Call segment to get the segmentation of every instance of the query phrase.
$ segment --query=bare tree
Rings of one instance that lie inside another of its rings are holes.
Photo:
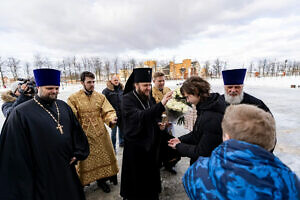
[[[279,71],[280,73],[281,68],[281,64],[282,63],[278,62],[276,64],[276,71],[275,76],[278,76]]]
[[[223,69],[224,70],[226,70],[227,66],[227,62],[225,61],[224,60]],[[220,71],[220,73],[221,73],[221,72]]]
[[[214,74],[218,77],[220,77],[221,69],[221,65],[219,59],[216,59],[214,64],[213,67],[212,65]]]
[[[8,58],[7,62],[7,66],[8,66],[11,72],[14,79],[15,80],[17,80],[18,76],[18,71],[20,62],[21,61],[13,57],[9,57],[11,58]]]
[[[284,70],[286,73],[287,68],[287,64],[288,60],[286,58],[284,65]]]
[[[264,74],[265,66],[264,66],[266,63],[266,59],[262,60],[259,60],[258,67],[258,71],[260,76],[263,76]]]
[[[117,56],[114,60],[114,73],[117,74],[118,74],[118,58]]]
[[[292,74],[293,75],[297,75],[298,67],[298,62],[297,61],[293,61],[292,68],[291,66],[292,70],[291,68]]]
[[[251,78],[253,71],[253,63],[252,60],[248,68],[248,72],[249,72]]]
[[[27,62],[25,64],[25,70],[27,78],[30,78],[30,64],[31,63]]]
[[[295,71],[295,75],[300,75],[300,62],[296,62]]]
[[[291,60],[290,63],[289,61],[287,66],[288,70],[288,73],[290,76],[293,75],[293,65]]]
[[[104,68],[107,80],[111,79],[110,78],[110,61],[108,60],[106,60],[104,64]]]
[[[42,68],[44,64],[44,62],[40,55],[38,54],[37,53],[34,57],[34,67],[38,68]]]
[[[132,57],[129,61],[129,65],[131,72],[135,67],[136,69],[136,60],[133,58]]]
[[[271,74],[269,75],[274,76],[275,72],[275,63],[276,61],[269,63],[268,72],[268,74]]]
[[[68,72],[69,75],[68,75],[71,82],[72,83],[73,83],[72,70],[72,61],[69,57],[68,59],[67,57],[66,64],[68,68],[68,70],[69,74]]]
[[[95,67],[94,62],[93,64],[93,60],[89,59],[88,62],[88,71],[91,72],[92,72],[92,69],[96,70]],[[98,57],[98,59],[99,59],[99,58]]]
[[[78,62],[77,63],[77,67],[79,74],[80,75],[82,71],[82,63]]]
[[[102,71],[102,62],[100,58],[99,57],[95,57],[91,59],[93,60],[88,62],[89,63],[88,67],[89,66],[90,69],[92,67],[90,67],[92,65],[95,71],[96,76],[96,80],[99,81],[101,81],[102,73],[101,75]],[[90,71],[92,70],[88,70]]]
[[[64,79],[67,83],[67,64],[64,58],[62,61],[62,66],[63,70],[62,71],[64,75]]]
[[[263,70],[262,75],[265,76],[265,74],[267,63],[267,59],[264,59],[262,69]]]
[[[128,65],[128,63],[127,62],[123,60],[122,63],[122,68],[125,81],[124,79],[125,83],[127,80]]]
[[[139,61],[138,64],[139,67],[143,67],[144,65],[144,61]],[[155,62],[154,69],[153,66],[150,66],[148,67],[152,67],[153,72],[156,72],[157,71],[157,67]]]
[[[3,69],[5,61],[2,61],[1,56],[0,58],[0,70],[1,76],[2,86],[4,87],[5,86],[4,77],[4,69]]]
[[[52,68],[52,62],[48,59],[50,58],[46,57],[43,59],[43,65],[48,68]]]
[[[61,71],[61,74],[65,73],[64,72],[63,69],[64,71],[63,67],[63,63],[59,61],[57,61],[55,65],[55,68]],[[61,77],[62,76],[64,75],[61,75]]]
[[[86,71],[87,71],[89,63],[89,59],[85,57],[82,58],[83,70]]]
[[[74,56],[71,61],[71,65],[73,68],[74,72],[74,76],[76,83],[77,81],[77,80],[79,76],[78,75],[80,72],[78,68],[78,64],[76,60],[76,57]]]

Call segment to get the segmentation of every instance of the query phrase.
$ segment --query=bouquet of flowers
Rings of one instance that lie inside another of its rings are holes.
[[[191,108],[191,104],[187,103],[185,98],[181,95],[180,88],[178,88],[173,92],[172,99],[169,100],[165,107],[166,107],[166,112],[168,119],[172,122],[176,122],[176,120],[178,125],[179,123],[179,125],[184,123],[184,114],[186,114]]]

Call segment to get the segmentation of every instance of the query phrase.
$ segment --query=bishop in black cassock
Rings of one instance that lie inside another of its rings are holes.
[[[65,102],[56,99],[58,92],[60,72],[52,69],[33,70],[39,91],[35,98],[17,106],[6,120],[3,126],[0,137],[0,200],[64,200],[68,199],[77,200],[81,200],[85,199],[84,192],[76,172],[75,167],[76,160],[83,160],[89,155],[89,148],[86,136],[71,109]]]
[[[121,189],[120,193],[123,198],[127,200],[155,200],[159,199],[159,194],[161,190],[159,155],[159,149],[161,137],[157,120],[161,115],[165,109],[164,106],[171,97],[172,93],[166,93],[167,98],[156,104],[154,99],[151,99],[149,94],[147,96],[142,92],[137,90],[137,85],[133,85],[139,83],[148,85],[148,93],[150,93],[151,87],[151,69],[147,68],[138,68],[133,71],[126,84],[122,104],[122,116],[123,122],[122,127],[124,135],[124,143],[123,158],[121,180]]]

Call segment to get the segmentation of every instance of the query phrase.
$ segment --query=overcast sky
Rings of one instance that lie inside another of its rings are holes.
[[[52,60],[70,56],[92,56],[129,58],[166,60],[175,58],[178,62],[185,58],[196,59],[200,61],[219,59],[227,61],[228,65],[233,67],[264,58],[281,60],[288,59],[300,60],[300,0],[192,0],[59,0],[0,0],[0,57],[5,58],[12,56],[25,60],[31,61],[36,54],[48,57]]]

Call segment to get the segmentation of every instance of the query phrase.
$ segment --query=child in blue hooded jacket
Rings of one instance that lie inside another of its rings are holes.
[[[183,178],[183,182],[186,192],[190,199],[194,200],[199,199],[205,200],[206,199],[232,199],[236,200],[243,199],[249,199],[253,200],[257,199],[270,200],[282,199],[289,200],[300,200],[300,181],[294,173],[274,155],[268,151],[275,146],[275,121],[271,115],[263,110],[251,105],[240,104],[227,107],[222,123],[223,135],[223,143],[213,151],[211,157],[201,157],[188,169]]]

